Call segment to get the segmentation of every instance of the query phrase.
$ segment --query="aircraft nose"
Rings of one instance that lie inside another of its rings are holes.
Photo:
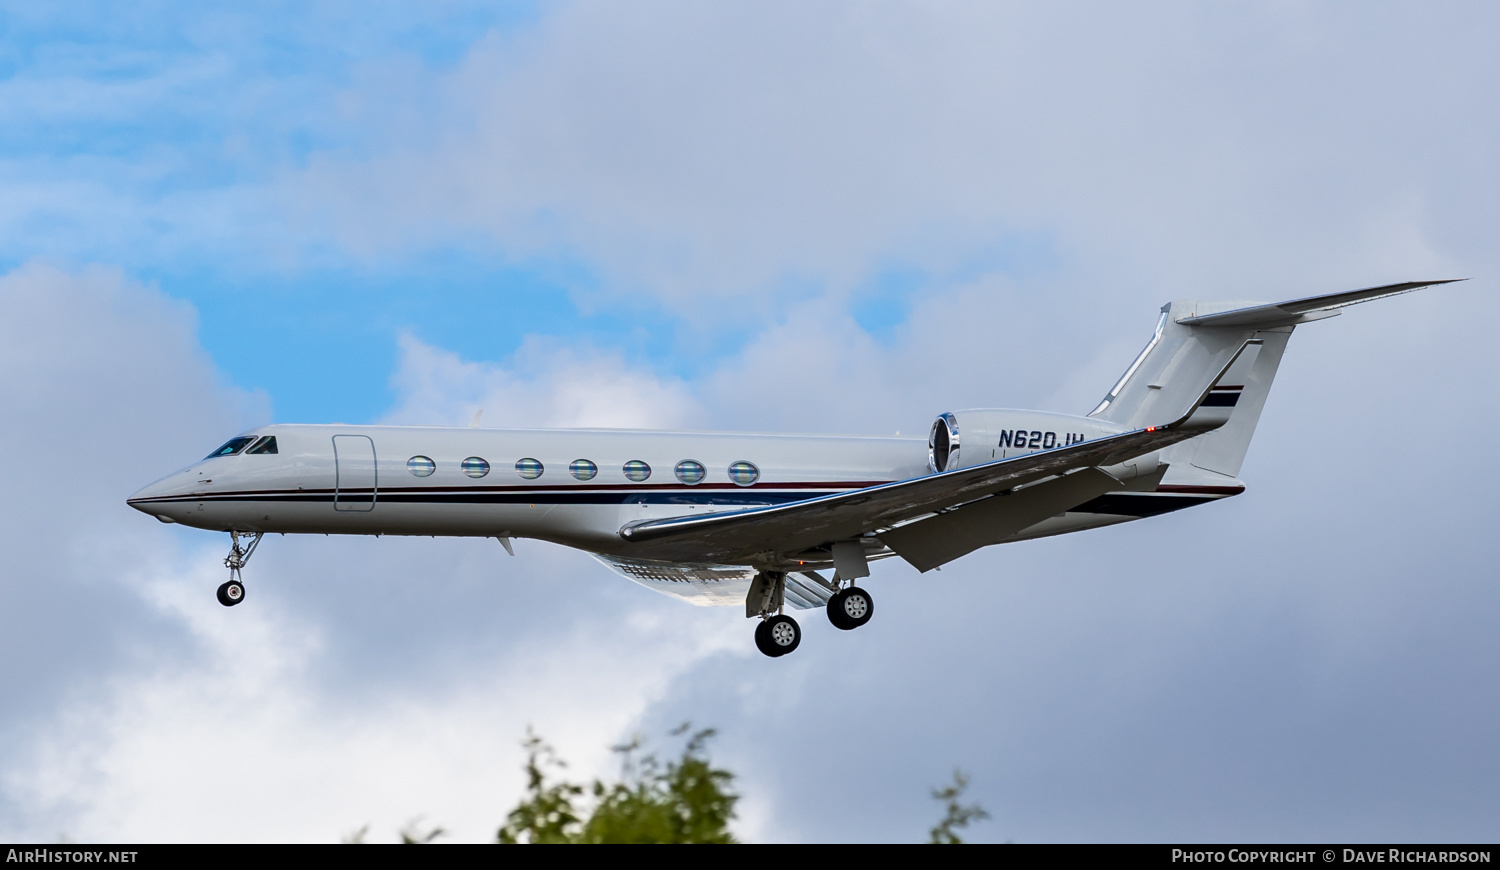
[[[174,521],[164,516],[171,502],[167,500],[174,496],[185,494],[189,489],[190,480],[185,476],[191,471],[180,471],[145,486],[127,498],[126,503],[131,507],[166,522]]]

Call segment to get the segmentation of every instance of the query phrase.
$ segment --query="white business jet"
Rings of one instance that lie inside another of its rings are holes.
[[[1180,301],[1164,306],[1150,341],[1096,408],[1084,416],[1001,409],[964,410],[938,415],[927,439],[624,430],[545,430],[330,425],[271,425],[237,435],[207,457],[133,494],[128,504],[163,521],[231,534],[230,579],[218,588],[219,602],[230,607],[245,599],[241,571],[265,533],[492,536],[513,553],[512,538],[539,539],[583,550],[634,582],[699,605],[744,605],[761,652],[778,657],[798,648],[802,629],[784,610],[822,607],[840,630],[862,627],[873,615],[873,599],[856,581],[870,575],[870,562],[895,556],[926,572],[985,546],[1090,529],[1176,511],[1244,492],[1238,473],[1290,335],[1297,325],[1337,315],[1342,307],[1449,281],[1403,283],[1269,304]]]

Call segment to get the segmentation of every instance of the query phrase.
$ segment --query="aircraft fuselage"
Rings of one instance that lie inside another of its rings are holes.
[[[546,430],[283,424],[255,428],[239,437],[248,440],[231,454],[208,456],[134,493],[128,504],[163,520],[208,530],[253,533],[465,536],[536,538],[606,556],[650,560],[652,547],[623,540],[618,532],[631,522],[792,502],[930,474],[928,442],[915,438],[613,430]],[[1020,455],[1099,436],[1109,429],[1093,419],[1019,410],[1004,419],[1005,435],[961,448],[970,461]],[[1050,523],[1027,537],[1110,524],[1135,517],[1116,513],[1077,515],[1065,524]],[[262,452],[267,439],[273,438],[275,453]],[[1162,507],[1188,506],[1175,499]]]
[[[243,433],[248,438],[275,437],[277,452],[210,456],[164,478],[134,494],[129,503],[164,520],[210,530],[280,533],[501,536],[537,538],[601,553],[619,553],[625,546],[618,529],[633,520],[782,503],[916,476],[927,472],[926,443],[920,439],[602,430],[517,430],[462,428],[322,425],[271,425]],[[730,476],[738,462],[739,483]]]

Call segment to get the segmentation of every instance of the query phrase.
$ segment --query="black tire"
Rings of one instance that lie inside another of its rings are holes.
[[[763,632],[765,639],[765,645],[761,650],[767,654],[776,657],[791,653],[800,645],[801,631],[797,622],[789,616],[778,615],[764,621],[758,633]]]
[[[227,607],[235,606],[243,601],[245,593],[243,585],[238,581],[230,580],[218,587],[217,596],[219,603]]]
[[[850,630],[863,626],[873,617],[873,599],[867,591],[858,587],[850,587],[834,594],[830,599],[827,606],[828,618],[835,627],[842,630]]]
[[[778,648],[774,647],[769,635],[768,626],[768,621],[762,620],[757,625],[754,633],[755,643],[758,650],[768,657],[776,657],[781,654]]]

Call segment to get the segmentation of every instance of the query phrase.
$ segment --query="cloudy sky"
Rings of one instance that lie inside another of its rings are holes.
[[[975,840],[1483,840],[1500,838],[1500,586],[1494,564],[1497,395],[1500,252],[1500,15],[1491,3],[892,3],[65,4],[0,3],[0,419],[9,477],[0,513],[0,840],[334,840],[367,824],[380,840],[418,816],[460,840],[489,840],[522,789],[520,741],[532,725],[584,776],[613,774],[610,744],[691,722],[718,728],[713,757],[739,774],[741,837],[758,841],[919,841],[939,814],[928,792],[962,768],[991,816]],[[869,582],[879,615],[849,635],[810,613],[799,653],[773,661],[756,654],[742,614],[686,606],[623,581],[582,554],[523,540],[511,559],[491,540],[269,538],[246,573],[252,596],[232,612],[214,602],[226,540],[153,522],[123,505],[127,494],[249,426],[275,421],[461,424],[482,407],[486,425],[613,425],[921,435],[936,412],[975,405],[1087,412],[1146,339],[1161,303],[1176,298],[1276,300],[1406,279],[1472,277],[1297,330],[1243,471],[1244,497],[1141,523],[980,552],[931,575],[883,562]]]

